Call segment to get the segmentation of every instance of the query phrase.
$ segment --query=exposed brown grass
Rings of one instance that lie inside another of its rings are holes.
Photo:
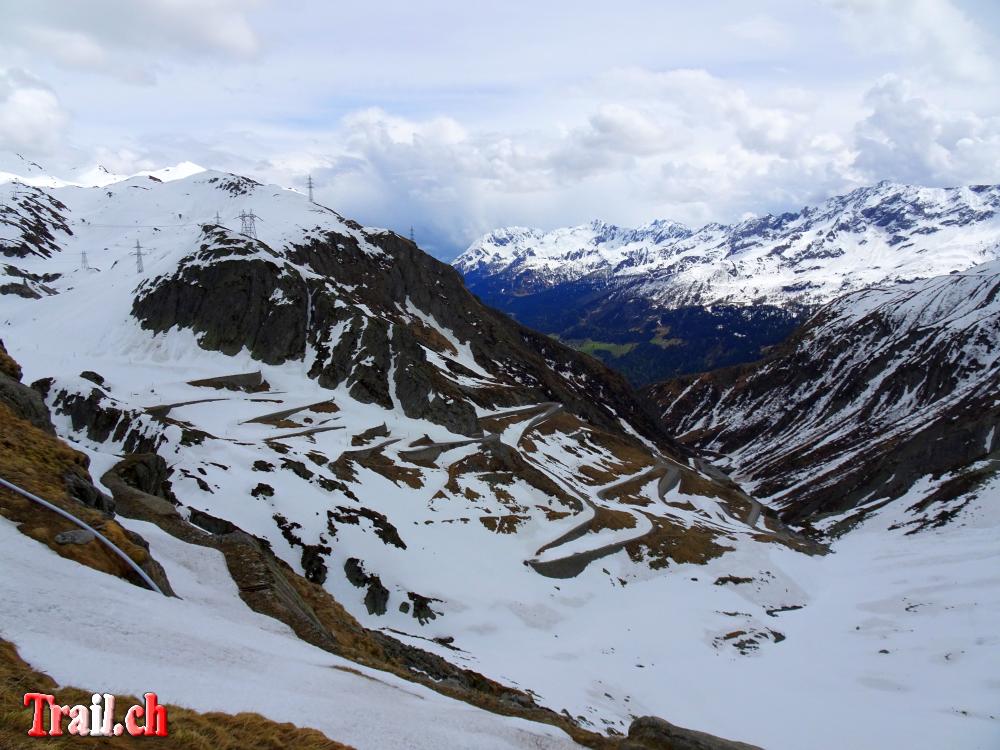
[[[610,433],[583,422],[576,416],[562,412],[541,423],[532,431],[541,436],[553,435],[558,433],[575,441],[576,446],[564,448],[577,456],[592,456],[594,462],[582,465],[579,469],[579,475],[591,486],[606,485],[626,476],[651,468],[655,462],[654,457],[642,443],[629,437]],[[648,503],[640,495],[621,500],[631,504],[642,505]],[[528,437],[522,437],[521,446],[527,450]]]
[[[732,549],[716,543],[717,532],[698,526],[687,528],[656,516],[648,516],[653,524],[653,530],[641,539],[628,543],[625,548],[631,559],[636,562],[645,562],[652,569],[666,568],[672,560],[677,563],[693,563],[702,564]]]
[[[512,414],[479,418],[479,425],[484,432],[501,433],[509,427],[515,424],[529,421],[543,411],[543,407],[539,407],[534,409],[519,410]]]
[[[402,483],[414,489],[420,489],[424,485],[422,472],[418,469],[398,465],[390,458],[380,451],[374,451],[370,454],[355,459],[358,464],[379,474],[398,485]]]
[[[485,448],[481,451],[464,457],[448,466],[449,479],[445,486],[446,490],[456,495],[460,494],[464,491],[458,482],[463,475],[473,475],[488,485],[495,496],[515,512],[522,510],[514,502],[513,497],[503,486],[510,486],[517,480],[521,480],[530,486],[568,506],[576,508],[580,502],[571,496],[545,474],[530,464],[516,451],[504,449],[498,451]]]
[[[605,499],[614,500],[620,503],[625,504],[644,507],[653,504],[651,500],[644,491],[651,483],[657,481],[657,477],[643,472],[643,475],[632,480],[615,485],[613,489],[602,495]],[[606,484],[607,480],[599,483]]]
[[[730,514],[738,518],[745,518],[751,512],[751,503],[735,487],[713,480],[693,471],[683,469],[680,476],[679,491],[685,494],[712,498],[722,502]]]
[[[407,322],[407,330],[417,341],[433,351],[455,355],[458,353],[454,346],[437,330],[427,325],[418,319]]]
[[[341,411],[334,401],[330,400],[328,401],[322,402],[308,406],[308,411],[321,414],[336,413]]]
[[[149,553],[142,547],[133,543],[116,522],[70,498],[65,485],[66,474],[74,474],[89,481],[88,459],[56,438],[15,415],[6,405],[0,404],[0,474],[10,481],[68,511],[100,531],[136,562],[141,565],[149,559]],[[127,565],[96,540],[80,545],[60,545],[55,542],[56,535],[62,532],[79,529],[76,525],[4,488],[0,488],[0,514],[17,524],[21,532],[46,545],[63,557],[71,559],[101,571],[129,579],[133,574]]]
[[[1,340],[0,342],[0,372],[19,381],[23,375],[19,365],[7,352]]]
[[[636,524],[636,519],[632,514],[625,511],[620,511],[608,509],[600,506],[595,506],[595,515],[589,526],[589,530],[595,533],[606,529],[611,530],[618,530],[635,528]]]
[[[167,705],[169,736],[152,741],[152,745],[173,750],[283,750],[290,747],[299,750],[351,750],[349,746],[331,740],[317,730],[300,728],[288,723],[278,723],[254,713],[225,714],[217,712],[203,713],[182,707]],[[6,750],[32,750],[41,746],[48,748],[78,748],[81,744],[96,750],[114,750],[122,748],[144,748],[151,744],[149,739],[123,736],[110,738],[89,737],[85,740],[65,733],[62,737],[31,738],[26,735],[31,723],[32,709],[23,705],[23,695],[27,692],[41,692],[54,695],[60,705],[90,705],[93,691],[70,687],[58,687],[51,677],[34,669],[20,658],[13,644],[0,639],[0,746]],[[118,696],[118,706],[138,704],[143,701],[133,696]]]
[[[372,427],[352,436],[351,441],[351,446],[362,446],[372,442],[379,437],[388,437],[389,433],[388,427],[384,423],[380,425]]]
[[[494,533],[505,534],[509,534],[516,533],[519,526],[530,520],[529,516],[513,514],[508,514],[500,516],[483,516],[479,519],[483,526]]]
[[[551,521],[560,520],[571,515],[571,512],[567,511],[557,511],[547,506],[537,505],[535,507],[541,510],[546,515],[546,520]]]

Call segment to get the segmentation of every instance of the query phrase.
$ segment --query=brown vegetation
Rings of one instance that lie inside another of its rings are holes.
[[[138,564],[143,565],[150,557],[147,550],[133,541],[121,526],[101,512],[72,499],[67,489],[67,477],[90,484],[87,458],[58,439],[15,415],[10,408],[0,402],[0,476],[69,512],[100,531]],[[84,544],[61,545],[55,542],[55,535],[80,528],[69,521],[5,488],[0,488],[0,515],[14,522],[22,533],[46,545],[63,557],[71,559],[101,571],[132,580],[135,575],[126,564],[95,539]]]
[[[653,524],[653,530],[642,538],[629,543],[625,548],[631,559],[636,562],[645,562],[652,569],[666,568],[672,560],[677,563],[693,563],[702,564],[733,549],[716,543],[717,532],[695,525],[688,529],[657,516],[647,516]]]
[[[146,738],[118,737],[108,738],[88,737],[82,744],[94,750],[116,750],[122,748],[144,748],[151,744],[174,750],[282,750],[289,747],[298,750],[352,750],[349,746],[331,740],[317,730],[300,728],[288,723],[279,723],[254,713],[227,714],[216,712],[206,713],[167,704],[169,737],[152,742]],[[93,691],[70,687],[59,687],[51,677],[34,669],[20,658],[13,644],[0,639],[0,746],[7,750],[32,750],[42,745],[47,748],[75,748],[80,746],[81,738],[66,734],[61,737],[33,738],[26,736],[31,724],[32,710],[23,706],[23,694],[27,692],[41,692],[54,695],[60,705],[90,705]],[[118,704],[140,704],[142,700],[132,696],[118,696]]]

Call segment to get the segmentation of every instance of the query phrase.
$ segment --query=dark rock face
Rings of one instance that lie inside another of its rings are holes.
[[[112,515],[115,510],[114,500],[99,490],[86,478],[74,473],[67,473],[64,478],[67,490],[70,496],[87,506]]]
[[[356,587],[367,589],[364,602],[369,614],[382,616],[386,613],[389,599],[389,592],[382,583],[380,577],[366,572],[362,561],[357,558],[349,558],[345,561],[344,572],[350,583]]]
[[[10,356],[0,341],[0,362],[3,366],[0,376],[0,403],[7,407],[13,414],[50,435],[55,435],[55,430],[51,420],[51,414],[40,393],[35,388],[23,385],[20,381],[21,373],[20,367]],[[87,472],[75,469],[65,473],[62,478],[68,494],[74,499],[87,506],[109,514],[114,513],[114,501],[94,486]]]
[[[191,523],[208,532],[213,534],[220,535],[230,534],[238,530],[238,527],[226,520],[192,507],[189,510],[189,519]]]
[[[50,434],[55,434],[48,409],[39,393],[30,387],[24,385],[6,374],[0,373],[0,402],[6,405],[17,415]]]
[[[849,295],[824,308],[784,345],[763,362],[670,381],[647,389],[660,410],[667,427],[692,446],[736,456],[736,469],[757,483],[756,494],[781,508],[784,521],[803,524],[826,514],[846,512],[863,502],[899,499],[922,476],[940,477],[994,454],[1000,447],[1000,400],[1000,376],[995,361],[1000,342],[1000,268],[992,264],[982,273],[942,277],[890,290],[873,290]]]
[[[105,382],[104,378],[99,374],[95,372],[87,370],[80,373],[80,377],[88,380],[94,383],[99,386],[104,386]]]
[[[176,500],[171,490],[168,478],[170,471],[164,459],[155,453],[130,454],[116,466],[117,474],[129,485],[149,494],[169,500],[176,503]]]
[[[249,373],[233,374],[191,381],[187,384],[199,387],[205,387],[235,391],[241,391],[251,393],[266,391],[269,387],[268,383],[264,380],[260,371]]]
[[[131,410],[125,410],[115,406],[115,400],[101,388],[95,386],[87,396],[65,390],[58,391],[53,398],[53,409],[58,413],[69,416],[74,430],[85,432],[88,437],[96,442],[105,442],[111,440],[122,444],[125,453],[154,453],[160,438],[153,436],[148,436],[139,424],[141,413]]]
[[[304,577],[311,582],[319,584],[324,583],[327,577],[328,569],[326,563],[326,557],[331,551],[331,547],[320,545],[304,545],[301,559],[301,563],[304,573]]]
[[[10,408],[14,415],[23,419],[50,434],[54,435],[55,431],[51,421],[51,415],[40,393],[36,389],[21,384],[22,371],[20,366],[8,353],[2,341],[0,341],[0,402]]]
[[[304,349],[304,289],[301,281],[271,252],[244,239],[231,239],[220,229],[206,229],[204,243],[169,280],[157,280],[154,291],[138,296],[133,306],[133,314],[149,329],[160,333],[176,325],[197,332],[202,347],[233,355],[247,347],[255,357],[269,364],[276,364],[302,356]],[[285,295],[292,303],[287,305],[270,305],[269,301],[275,293]],[[256,258],[257,250],[262,250],[267,260]]]
[[[439,613],[435,612],[431,607],[431,603],[440,600],[428,597],[412,592],[408,592],[407,596],[413,606],[412,611],[412,616],[419,621],[421,625],[425,624],[430,620],[436,619]]]
[[[757,746],[726,740],[698,731],[682,728],[657,717],[647,716],[634,720],[629,729],[628,736],[619,746],[620,750],[763,750]]]
[[[278,252],[264,244],[216,227],[205,227],[201,246],[181,263],[176,273],[148,281],[140,290],[132,311],[144,328],[161,333],[175,326],[194,330],[202,347],[233,354],[245,348],[256,358],[271,365],[299,359],[311,362],[308,374],[329,389],[345,383],[353,398],[390,407],[397,401],[408,416],[432,421],[460,434],[479,436],[475,406],[500,407],[556,400],[597,426],[618,430],[621,416],[652,440],[670,441],[623,379],[593,359],[516,324],[482,304],[466,290],[456,270],[427,256],[411,243],[389,232],[363,235],[376,252],[363,248],[356,237],[331,233]],[[477,374],[459,360],[467,356],[494,381],[476,385]],[[429,320],[469,348],[464,356]],[[428,350],[444,356],[447,369],[429,359]]]
[[[31,256],[50,257],[61,250],[54,233],[72,234],[64,215],[68,208],[49,194],[37,188],[23,186],[19,189],[25,191],[19,198],[0,207],[0,225],[5,225],[14,229],[20,239],[6,241],[0,244],[0,255],[10,258],[22,259]]]

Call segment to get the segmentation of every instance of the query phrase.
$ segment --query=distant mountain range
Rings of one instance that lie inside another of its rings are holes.
[[[879,283],[924,278],[959,270],[998,257],[1000,236],[1000,185],[940,189],[882,182],[795,212],[749,219],[732,225],[710,224],[695,230],[671,221],[657,221],[633,230],[599,222],[547,232],[516,227],[496,230],[478,240],[453,262],[475,294],[521,321],[604,359],[640,384],[688,372],[701,371],[758,358],[767,347],[783,340],[810,311],[838,296]]]

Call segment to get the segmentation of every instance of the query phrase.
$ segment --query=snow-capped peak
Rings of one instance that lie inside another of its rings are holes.
[[[133,173],[116,173],[100,163],[91,166],[75,169],[58,176],[47,171],[42,165],[28,160],[18,154],[8,154],[7,158],[0,160],[0,184],[15,182],[34,187],[47,188],[72,187],[105,187],[109,185],[126,181],[135,177],[151,177],[164,182],[182,179],[207,171],[204,167],[186,160],[174,165],[156,169],[141,170]]]
[[[601,274],[619,289],[630,284],[634,295],[669,306],[722,303],[818,304],[851,290],[886,281],[924,278],[965,268],[997,257],[997,242],[1000,237],[1000,185],[932,188],[883,181],[794,212],[751,217],[730,225],[709,224],[694,232],[676,222],[658,220],[636,229],[624,229],[599,222],[547,232],[497,230],[480,239],[454,261],[475,292],[481,282],[507,287],[513,284],[523,293]]]

